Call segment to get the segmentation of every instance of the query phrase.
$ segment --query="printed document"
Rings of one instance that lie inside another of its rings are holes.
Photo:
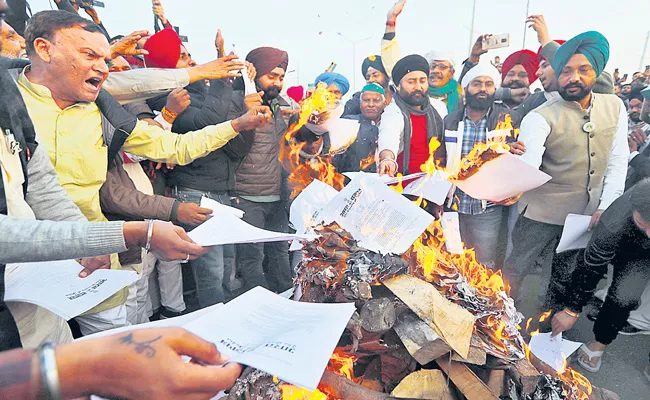
[[[336,189],[319,180],[314,180],[295,198],[290,207],[290,215],[289,219],[291,224],[298,234],[313,233],[313,228],[321,222],[321,215],[324,208],[338,193]],[[290,250],[293,251],[302,249],[302,244],[297,240],[293,240]]]
[[[464,180],[454,180],[452,183],[467,194],[476,199],[498,202],[516,196],[543,185],[551,179],[549,175],[531,166],[517,157],[509,153],[503,153],[498,157],[483,164],[476,173]]]
[[[464,254],[464,250],[463,243],[461,238],[459,222],[459,214],[456,212],[444,212],[441,218],[441,223],[445,240],[446,251],[453,254]]]
[[[402,194],[421,197],[438,205],[443,205],[452,185],[448,180],[449,174],[441,171],[437,171],[431,175],[426,174],[405,186]]]
[[[219,351],[228,356],[230,361],[252,366],[275,376],[284,381],[311,390],[315,390],[331,356],[355,308],[354,303],[326,304],[292,302],[261,287],[257,287],[229,302],[208,318],[199,318],[185,325],[184,328],[208,341],[215,343]]]
[[[46,309],[68,320],[86,312],[111,296],[121,289],[137,281],[138,277],[137,272],[116,270],[97,270],[85,278],[81,278],[77,275],[82,271],[83,267],[73,260],[12,264],[7,265],[5,273],[5,301],[14,301],[34,304]]]
[[[228,244],[288,241],[296,239],[309,240],[314,239],[315,235],[303,234],[291,234],[269,231],[252,226],[236,216],[228,212],[219,212],[202,224],[187,234],[193,241],[202,246],[211,246]]]
[[[565,222],[562,235],[556,251],[558,253],[564,252],[569,250],[582,249],[586,248],[591,238],[592,232],[588,232],[588,228],[592,217],[583,215],[569,214],[566,219]]]
[[[232,214],[236,216],[241,219],[244,215],[244,211],[238,209],[230,206],[224,205],[213,199],[203,196],[200,203],[200,207],[209,209],[214,210],[212,216],[225,212]]]
[[[532,336],[529,344],[530,350],[535,356],[548,365],[553,368],[559,373],[563,373],[565,369],[565,361],[572,354],[583,344],[562,339],[562,334],[559,334],[555,337],[551,337],[552,333],[539,333],[539,334]]]
[[[362,175],[357,177],[352,181],[330,202],[323,214],[326,224],[332,221],[336,222],[356,239],[361,247],[384,254],[403,254],[433,221],[433,217],[410,201],[378,180],[366,178]]]

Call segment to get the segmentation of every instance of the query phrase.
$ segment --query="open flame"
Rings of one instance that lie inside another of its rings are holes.
[[[588,400],[593,391],[593,388],[589,380],[583,375],[568,366],[568,359],[563,353],[562,356],[564,358],[563,373],[559,373],[553,369],[551,375],[561,381],[564,389],[567,400]],[[538,319],[540,323],[545,321],[552,316],[552,309],[540,315]],[[524,345],[527,360],[535,361],[528,346]],[[540,330],[538,329],[528,334],[532,337],[539,334]],[[527,330],[528,332],[532,318],[529,318],[527,325]]]
[[[282,383],[280,386],[283,400],[340,400],[328,394],[326,394],[325,388],[318,388],[314,391],[310,391],[287,383]],[[345,353],[341,348],[336,348],[328,363],[327,370],[343,376],[352,381],[357,381],[354,376],[354,363],[357,359],[356,357]]]
[[[336,99],[324,83],[320,83],[311,96],[301,102],[301,110],[298,121],[289,128],[281,143],[281,149],[279,158],[285,170],[290,172],[288,179],[289,186],[292,190],[291,199],[297,197],[315,178],[339,190],[343,189],[345,177],[337,172],[335,168],[331,163],[331,155],[319,155],[305,159],[301,159],[301,154],[310,144],[306,142],[298,142],[295,138],[296,133],[308,122],[318,123],[326,119],[329,112],[336,108]],[[324,140],[320,138],[314,145],[318,146]]]

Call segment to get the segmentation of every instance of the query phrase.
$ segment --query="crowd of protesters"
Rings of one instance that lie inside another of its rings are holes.
[[[308,94],[303,87],[283,88],[291,56],[284,50],[264,46],[250,51],[243,60],[226,52],[220,31],[215,40],[218,59],[198,65],[166,16],[159,0],[152,1],[158,27],[153,35],[146,30],[111,37],[90,1],[55,0],[58,9],[32,13],[24,0],[0,0],[3,17],[0,41],[0,165],[0,350],[20,349],[0,354],[0,397],[7,398],[74,397],[91,393],[124,398],[208,398],[231,385],[240,372],[238,364],[218,369],[181,361],[177,354],[187,355],[209,365],[225,362],[214,346],[180,329],[138,330],[126,341],[114,336],[71,344],[74,337],[186,314],[188,292],[200,309],[229,300],[258,285],[280,294],[291,288],[295,264],[286,242],[200,247],[185,233],[207,220],[214,211],[200,206],[203,197],[241,210],[246,223],[272,231],[289,233],[287,171],[279,157],[287,133]],[[397,34],[398,19],[407,2],[399,0],[388,13],[380,52],[363,59],[361,72],[367,83],[360,92],[351,93],[348,79],[330,69],[314,79],[313,86],[324,85],[340,106],[329,117],[356,120],[360,126],[353,143],[338,148],[324,129],[301,128],[291,140],[305,142],[300,155],[303,163],[324,155],[341,173],[362,171],[392,176],[413,174],[433,156],[437,164],[455,173],[475,146],[496,138],[497,126],[508,119],[514,130],[506,139],[513,154],[552,177],[547,184],[499,203],[476,199],[455,188],[444,204],[426,208],[436,216],[458,211],[462,240],[488,268],[501,269],[517,302],[524,279],[537,268],[549,283],[541,308],[554,311],[546,329],[556,334],[571,328],[587,304],[593,306],[594,340],[580,348],[578,362],[589,371],[598,372],[605,348],[620,334],[650,333],[650,145],[649,68],[632,76],[606,73],[610,42],[594,30],[566,40],[552,40],[542,15],[529,16],[527,23],[537,33],[540,49],[516,51],[504,60],[485,61],[487,35],[480,36],[462,64],[448,49],[435,49],[424,55],[401,55]],[[138,281],[71,322],[31,303],[4,302],[4,275],[18,263],[79,258],[84,278],[97,269],[123,269],[138,272]],[[586,249],[555,253],[568,214],[591,215],[592,238]],[[155,349],[153,358],[141,357],[133,348],[144,342]],[[596,294],[597,285],[609,275],[607,288]],[[246,92],[246,79],[254,81],[256,91]],[[442,144],[430,155],[430,142],[435,139]],[[544,90],[530,91],[538,78]]]

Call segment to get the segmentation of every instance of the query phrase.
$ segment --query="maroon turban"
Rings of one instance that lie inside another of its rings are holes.
[[[177,33],[172,28],[166,28],[153,35],[145,42],[144,49],[150,53],[144,56],[145,60],[146,66],[152,68],[175,68],[179,60],[181,52],[180,47],[182,43]]]
[[[246,61],[250,62],[255,66],[258,77],[268,74],[274,69],[278,67],[286,71],[288,66],[288,53],[285,51],[270,47],[261,47],[251,51],[246,57]]]
[[[521,50],[512,54],[503,62],[502,69],[502,78],[504,81],[508,72],[516,65],[522,65],[528,75],[530,85],[538,79],[536,73],[539,67],[539,63],[537,54],[529,50]]]

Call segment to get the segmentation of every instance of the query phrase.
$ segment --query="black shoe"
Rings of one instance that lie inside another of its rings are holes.
[[[626,336],[643,335],[650,335],[650,331],[646,330],[642,330],[635,327],[628,323],[626,323],[626,325],[618,332],[622,335]]]
[[[175,312],[167,309],[163,307],[160,313],[160,319],[166,319],[178,317],[185,314],[185,311],[179,312]]]

